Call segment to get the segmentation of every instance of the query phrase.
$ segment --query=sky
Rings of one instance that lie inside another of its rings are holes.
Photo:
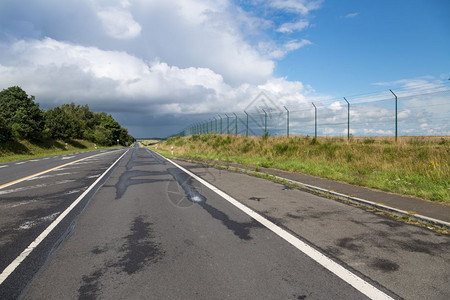
[[[391,123],[393,107],[389,89],[399,92],[401,104],[399,118],[403,125],[402,134],[429,134],[450,135],[450,106],[450,1],[446,0],[322,0],[44,0],[0,0],[0,89],[18,85],[35,97],[41,108],[46,109],[65,103],[88,104],[93,111],[104,111],[110,114],[135,137],[164,137],[178,132],[193,123],[234,112],[242,114],[244,110],[260,114],[261,109],[254,101],[262,94],[278,109],[284,106],[298,113],[291,126],[300,128],[302,123],[311,127],[312,102],[317,103],[322,124],[340,124],[334,128],[321,126],[321,135],[344,135],[347,129],[341,126],[346,115],[344,96],[352,103],[352,121],[356,126],[350,132],[356,135],[393,135]],[[387,118],[390,127],[374,129],[370,126],[383,118]]]

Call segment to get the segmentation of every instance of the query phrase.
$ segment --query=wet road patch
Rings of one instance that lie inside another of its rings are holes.
[[[228,229],[232,231],[234,235],[238,236],[241,240],[251,240],[252,238],[249,231],[253,228],[266,228],[254,219],[249,222],[245,222],[241,223],[230,219],[228,215],[212,206],[204,202],[198,204],[214,218],[218,220]]]
[[[93,299],[91,300],[97,299],[97,298],[100,294],[100,278],[103,274],[104,273],[104,269],[99,269],[88,275],[83,276],[82,279],[83,284],[78,290],[78,299],[89,300]]]
[[[372,261],[369,265],[371,268],[379,270],[383,272],[394,272],[398,270],[399,269],[399,265],[396,263],[387,259],[380,258],[376,258],[372,260]]]
[[[133,222],[131,229],[131,234],[125,237],[126,242],[122,250],[126,254],[113,266],[119,267],[124,271],[130,275],[142,269],[146,264],[160,260],[164,256],[165,252],[161,249],[161,245],[157,242],[154,241],[155,237],[151,228],[152,223],[144,221],[143,217],[139,215]]]

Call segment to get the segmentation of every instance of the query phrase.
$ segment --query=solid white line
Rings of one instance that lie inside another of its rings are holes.
[[[356,275],[320,252],[299,239],[285,230],[281,228],[227,194],[206,181],[169,159],[162,156],[165,159],[201,183],[238,208],[273,232],[321,265],[346,282],[371,299],[394,299],[388,295]],[[161,156],[158,152],[157,154]]]
[[[0,286],[11,274],[23,261],[50,233],[64,218],[68,214],[72,211],[75,206],[95,187],[98,183],[120,160],[128,151],[128,150],[120,156],[91,186],[84,192],[55,220],[24,250],[17,258],[6,267],[0,275]]]
[[[4,168],[9,166],[7,165],[2,165],[4,166],[0,166],[0,168]]]

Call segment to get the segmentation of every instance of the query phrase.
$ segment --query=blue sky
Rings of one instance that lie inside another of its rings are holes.
[[[355,106],[353,118],[355,129],[350,131],[356,135],[392,135],[393,108],[389,89],[397,90],[401,97],[400,119],[404,134],[428,134],[449,135],[450,54],[450,0],[344,1],[326,0],[67,0],[2,0],[0,4],[0,88],[18,85],[34,96],[44,110],[71,101],[111,114],[136,137],[165,136],[175,133],[189,124],[212,118],[218,114],[248,111],[257,114],[262,113],[253,100],[263,91],[276,110],[285,106],[299,113],[292,126],[311,128],[311,101],[318,105],[322,124],[333,124],[320,129],[322,135],[346,135],[346,128],[342,127],[346,113],[342,101],[344,95],[353,103],[372,102]],[[389,126],[384,126],[378,122],[384,118]],[[293,133],[312,134],[300,130]]]
[[[442,75],[450,75],[450,35],[448,31],[450,27],[450,1],[368,1],[364,0],[352,1],[327,1],[323,3],[323,8],[313,12],[311,19],[312,26],[299,35],[311,40],[313,44],[289,55],[277,64],[275,75],[286,76],[291,80],[299,80],[314,87],[316,91],[342,96],[368,92],[377,90],[373,83],[432,75],[438,77]]]

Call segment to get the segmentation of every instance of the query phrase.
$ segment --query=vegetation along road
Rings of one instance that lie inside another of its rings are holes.
[[[0,188],[0,252],[0,299],[51,299],[77,298],[82,299],[158,299],[162,298],[205,299],[241,298],[262,299],[398,299],[448,299],[450,295],[450,236],[407,224],[329,199],[263,179],[179,161],[173,162],[136,143],[135,147],[49,158],[45,160],[0,164],[2,182]]]

